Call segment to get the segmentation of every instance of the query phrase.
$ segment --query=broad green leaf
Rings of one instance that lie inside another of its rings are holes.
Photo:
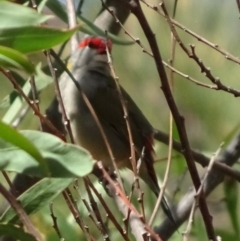
[[[73,178],[44,178],[38,182],[20,196],[19,196],[17,200],[19,200],[22,206],[26,212],[28,214],[32,214],[38,211],[43,207],[50,204],[50,202],[66,188],[68,187],[73,180]],[[0,222],[7,222],[16,223],[19,219],[17,214],[15,212],[10,206],[5,212],[0,219]]]
[[[33,9],[21,5],[6,1],[0,1],[0,14],[1,18],[0,25],[0,29],[22,27],[27,26],[31,26],[41,24],[53,16],[48,16],[40,14]]]
[[[34,66],[26,56],[18,51],[14,49],[9,48],[4,46],[0,46],[0,66],[6,68],[13,68],[26,71],[26,72],[31,74],[35,72],[35,70]]]
[[[82,27],[82,25],[79,25],[74,28],[69,30],[61,30],[52,28],[40,27],[34,27],[34,26],[18,28],[4,29],[0,32],[0,45],[15,49],[23,53],[29,53],[51,48],[64,42],[70,38],[74,33]]]
[[[20,131],[25,136],[27,140],[34,144],[38,149],[42,157],[44,158],[51,177],[62,177],[66,178],[75,177],[81,177],[86,175],[90,173],[93,167],[93,161],[91,155],[84,149],[72,144],[65,143],[59,139],[59,138],[47,133],[43,133],[39,131]],[[12,146],[10,147],[0,143],[1,148],[0,151],[0,168],[1,170],[17,172],[18,173],[23,173],[32,176],[42,177],[46,177],[46,174],[43,174],[39,168],[39,164],[30,156],[25,152],[18,148]]]
[[[38,150],[32,143],[31,141],[30,141],[21,134],[14,129],[10,126],[0,121],[0,141],[1,139],[19,148],[25,152],[33,158],[34,158],[35,163],[39,163],[40,164],[40,168],[39,168],[41,172],[44,171],[46,175],[47,173],[47,166],[44,159],[41,154]],[[0,147],[1,149],[1,145]]]
[[[238,219],[239,217],[237,209],[238,207],[238,184],[236,180],[229,178],[225,178],[224,180],[224,184],[225,200],[229,216],[233,226],[235,233],[236,236],[238,236],[238,240],[240,235],[239,230],[239,221]]]
[[[25,232],[23,228],[21,227],[16,226],[11,224],[4,224],[0,223],[0,237],[5,235],[14,239],[22,241],[36,241],[36,239],[30,234]]]

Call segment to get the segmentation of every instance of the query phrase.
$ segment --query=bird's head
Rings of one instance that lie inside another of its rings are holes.
[[[89,38],[85,38],[79,45],[79,48],[89,48],[89,49],[94,51],[97,54],[101,55],[106,54],[106,50],[108,47],[108,49],[111,53],[112,46],[112,42],[101,37],[87,37]]]
[[[107,64],[107,53],[106,49],[108,48],[109,52],[111,52],[112,46],[112,42],[103,38],[98,36],[99,37],[93,36],[95,37],[88,37],[84,39],[80,42],[78,46],[80,51],[80,58],[81,60],[79,64],[85,64],[85,65],[93,62],[94,61],[105,63]]]

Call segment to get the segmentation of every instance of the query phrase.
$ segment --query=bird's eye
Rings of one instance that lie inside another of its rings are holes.
[[[90,48],[94,48],[94,44],[91,40],[88,44],[89,49]]]

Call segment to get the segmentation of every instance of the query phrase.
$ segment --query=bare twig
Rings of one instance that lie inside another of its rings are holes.
[[[129,222],[133,233],[137,239],[138,240],[144,240],[145,235],[144,228],[155,240],[160,241],[162,240],[151,228],[149,225],[145,224],[141,216],[136,209],[127,198],[120,188],[118,183],[115,181],[113,181],[102,165],[100,161],[97,164],[99,168],[102,172],[104,177],[109,182],[110,186],[109,185],[110,192],[118,206],[120,211],[121,211],[125,217],[129,214],[128,213],[130,208],[131,212],[129,218]]]
[[[98,192],[94,186],[90,181],[88,178],[84,179],[88,182],[88,184],[98,198],[106,212],[109,218],[113,223],[116,228],[119,232],[123,238],[124,240],[129,241],[129,238],[128,238],[126,230],[123,230],[121,226],[116,219],[115,216],[110,210],[108,206],[102,197]]]
[[[63,102],[59,86],[59,84],[58,80],[56,76],[56,71],[53,67],[50,54],[49,51],[46,51],[46,55],[48,64],[52,77],[54,81],[55,86],[55,90],[56,96],[58,100],[60,109],[63,117],[64,124],[68,132],[70,139],[71,143],[74,144],[74,139],[70,123],[69,118],[67,116]]]
[[[181,40],[175,29],[174,25],[172,23],[165,5],[163,0],[163,2],[160,5],[164,13],[170,28],[172,33],[174,36],[177,42],[184,52],[187,54],[189,58],[191,58],[197,63],[200,68],[202,73],[204,73],[207,78],[214,84],[217,86],[218,90],[222,90],[228,92],[232,94],[236,97],[240,96],[240,92],[229,87],[224,86],[220,81],[219,78],[215,78],[211,73],[210,69],[206,67],[202,60],[200,60],[196,54],[194,45],[190,45],[190,50],[187,48]]]
[[[56,232],[60,240],[63,240],[64,238],[62,236],[57,223],[57,219],[53,212],[53,204],[51,201],[50,206],[50,214],[52,218],[53,222],[53,225],[52,226]]]
[[[185,126],[183,118],[180,114],[177,107],[175,102],[169,85],[167,76],[163,65],[161,56],[155,37],[143,12],[139,0],[134,1],[130,2],[131,9],[133,14],[135,15],[139,22],[143,30],[151,48],[151,50],[154,56],[154,59],[159,76],[162,85],[161,87],[167,101],[169,107],[171,111],[176,124],[179,135],[181,142],[184,156],[188,166],[189,170],[194,186],[197,191],[201,184],[201,183],[196,166],[194,162],[187,135]],[[204,222],[205,226],[209,239],[216,241],[216,236],[212,224],[212,220],[204,196],[199,197],[199,206]]]
[[[175,221],[177,225],[173,226],[171,222],[166,218],[163,223],[154,230],[162,237],[167,240],[176,230],[188,217],[194,201],[194,197],[196,193],[196,190],[191,190],[182,198],[175,209]],[[233,139],[226,149],[216,157],[213,166],[217,162],[221,162],[222,165],[227,165],[232,166],[240,157],[240,134],[237,137]],[[223,173],[216,169],[212,169],[208,175],[206,183],[204,186],[204,192],[206,196],[210,194],[213,189],[223,181],[224,177]]]
[[[181,29],[185,32],[187,33],[201,42],[212,48],[220,53],[225,56],[225,58],[238,64],[240,64],[240,60],[239,57],[236,57],[231,54],[225,50],[219,47],[219,45],[217,44],[212,43],[208,40],[197,34],[183,25],[178,22],[172,18],[170,18],[171,23],[175,26]],[[141,0],[146,6],[152,9],[158,13],[162,16],[166,18],[165,14],[162,12],[160,10],[157,5],[152,5],[143,0]],[[238,1],[239,3],[239,0],[235,0]]]
[[[172,72],[177,74],[188,80],[197,85],[206,88],[216,90],[220,90],[225,91],[231,93],[235,96],[239,96],[240,92],[229,87],[225,87],[220,81],[219,83],[219,79],[216,78],[215,85],[211,85],[203,83],[186,74],[183,73],[169,64],[162,60],[163,65],[172,71]],[[148,50],[146,48],[142,43],[140,39],[139,38],[135,38],[122,24],[114,13],[112,9],[108,8],[104,3],[103,6],[105,6],[107,11],[116,19],[116,21],[121,27],[128,36],[139,45],[143,52],[152,57],[153,57],[153,54]]]
[[[77,223],[84,233],[87,240],[90,241],[95,241],[95,237],[94,239],[90,234],[89,231],[82,218],[77,207],[76,206],[74,200],[72,200],[71,193],[69,197],[69,191],[68,193],[65,189],[62,194],[72,214],[75,219],[76,223]]]
[[[8,175],[6,171],[1,171],[7,183],[8,184],[13,195],[16,197],[18,196],[17,192]]]
[[[85,186],[86,190],[89,198],[90,204],[92,208],[92,210],[89,206],[86,201],[84,201],[85,205],[90,212],[93,222],[94,222],[103,235],[104,236],[104,240],[109,241],[110,241],[110,238],[108,234],[108,231],[103,221],[97,204],[95,201],[89,186],[88,183],[88,182],[85,178],[83,179]]]
[[[114,78],[119,97],[121,104],[124,116],[122,117],[125,119],[126,123],[129,140],[130,149],[131,153],[130,160],[132,165],[132,169],[134,174],[134,183],[136,184],[139,196],[138,200],[140,203],[143,216],[144,214],[144,209],[142,195],[142,191],[141,191],[139,179],[138,174],[136,157],[135,146],[133,138],[131,129],[129,116],[128,114],[128,110],[126,104],[126,100],[125,100],[119,83],[119,79],[116,75],[113,65],[110,53],[108,47],[107,48],[107,54],[108,62],[111,72],[113,78]],[[102,4],[106,7],[107,7],[103,1],[102,0]]]
[[[15,80],[9,71],[3,70],[5,69],[0,68],[0,72],[2,72],[8,79],[12,84],[15,90],[16,89],[19,93],[33,110],[35,115],[39,117],[43,122],[44,123],[55,133],[55,135],[64,140],[63,134],[59,132],[59,131],[45,116],[40,113],[38,109],[35,105],[36,104],[32,103],[30,99],[25,94],[22,89]]]
[[[203,178],[202,179],[202,183],[195,196],[195,200],[194,200],[190,214],[188,221],[187,227],[185,231],[183,233],[183,241],[188,241],[188,236],[191,230],[192,225],[193,221],[193,217],[195,212],[195,210],[197,206],[199,201],[199,197],[200,197],[207,179],[212,169],[212,168],[217,156],[220,154],[222,143],[220,147],[220,148],[214,153],[211,159],[207,168],[207,170]]]
[[[213,167],[220,171],[225,175],[228,175],[233,178],[240,182],[240,172],[228,166],[223,163],[219,162],[219,160],[217,160],[213,165],[215,166]],[[209,165],[210,159],[201,153],[197,152],[198,151],[191,150],[193,156],[196,162],[200,163],[203,167],[205,167]],[[166,134],[160,131],[155,129],[155,133],[154,138],[159,141],[167,145],[168,145],[169,141],[169,135]],[[183,151],[182,147],[180,143],[174,140],[173,141],[173,149],[181,153],[183,153]]]

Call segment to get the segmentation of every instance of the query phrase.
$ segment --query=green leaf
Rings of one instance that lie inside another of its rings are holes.
[[[0,237],[5,235],[9,237],[11,237],[17,240],[24,241],[36,241],[36,239],[30,234],[26,233],[23,229],[23,228],[10,224],[0,224]]]
[[[93,165],[93,161],[91,156],[85,149],[81,148],[76,145],[65,143],[59,139],[59,138],[47,133],[43,133],[39,131],[31,131],[20,131],[27,139],[27,140],[34,144],[38,149],[44,159],[51,176],[52,177],[62,177],[66,178],[75,177],[80,177],[84,176],[88,174],[92,171]],[[1,170],[17,172],[18,173],[23,173],[27,175],[41,177],[46,177],[46,174],[42,173],[39,167],[39,164],[30,156],[25,152],[18,148],[14,147],[9,147],[9,145],[5,145],[0,143],[1,148],[0,151],[0,168]]]
[[[44,159],[41,154],[35,146],[26,138],[10,126],[0,121],[0,141],[1,139],[19,148],[25,152],[32,157],[35,161],[35,164],[37,161],[40,165],[40,168],[39,168],[41,172],[44,171],[46,175],[47,173],[47,166]],[[1,144],[0,147],[1,149]],[[5,163],[6,159],[4,162]]]
[[[0,46],[0,66],[6,68],[14,68],[26,71],[26,72],[31,74],[35,72],[35,68],[34,66],[26,56],[18,51],[17,50],[2,46]]]
[[[233,226],[235,233],[236,236],[238,236],[238,241],[240,236],[239,229],[238,217],[239,217],[237,210],[238,204],[238,184],[234,179],[228,178],[226,177],[224,180],[224,184],[225,200],[229,216]]]
[[[73,180],[73,178],[44,178],[29,189],[16,199],[21,202],[21,204],[27,214],[32,214],[36,212],[42,208],[43,207],[50,204],[51,201],[58,195],[67,187],[68,187]],[[12,207],[9,207],[4,213],[0,219],[1,222],[7,222],[16,223],[19,219],[18,215],[15,212]]]
[[[0,1],[0,14],[1,18],[0,25],[0,29],[21,27],[28,26],[37,25],[42,23],[52,17],[53,16],[48,16],[40,14],[33,9],[17,4],[5,1]]]
[[[74,33],[82,27],[82,25],[79,25],[74,28],[69,30],[61,30],[52,28],[40,27],[25,27],[19,28],[3,29],[0,33],[0,45],[15,49],[23,53],[29,53],[51,48],[64,42],[70,38]]]

